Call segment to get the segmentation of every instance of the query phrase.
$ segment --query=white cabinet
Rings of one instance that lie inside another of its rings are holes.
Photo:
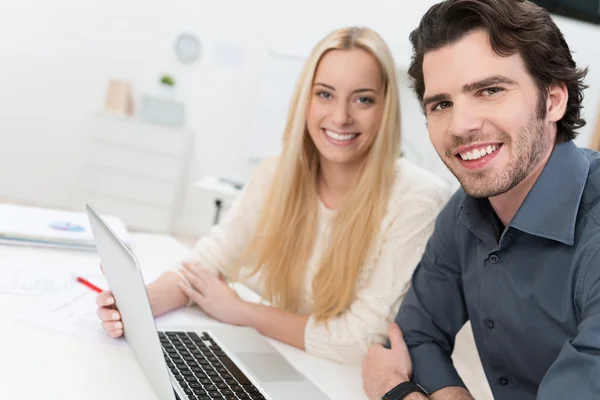
[[[87,201],[101,212],[119,216],[131,230],[154,232],[170,232],[179,213],[187,181],[195,134],[191,130],[146,123],[135,117],[124,117],[107,114],[96,114],[89,119],[87,125],[88,144],[79,181],[78,192],[79,207]]]

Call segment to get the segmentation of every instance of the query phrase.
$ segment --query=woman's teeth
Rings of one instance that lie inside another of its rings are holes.
[[[348,134],[343,134],[328,130],[325,129],[325,134],[329,137],[335,140],[341,141],[345,141],[353,139],[358,136],[358,133]]]
[[[500,146],[496,145],[491,145],[486,147],[472,151],[464,153],[459,153],[460,157],[464,160],[476,160],[487,155],[492,153],[496,151]]]

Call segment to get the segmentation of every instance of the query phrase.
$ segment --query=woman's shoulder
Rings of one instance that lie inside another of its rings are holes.
[[[396,179],[392,193],[393,198],[400,199],[405,199],[409,198],[417,200],[425,200],[429,199],[439,204],[447,202],[451,195],[451,188],[445,181],[433,173],[418,165],[404,158],[399,158],[396,164]]]
[[[253,169],[249,180],[247,185],[254,186],[261,186],[269,185],[274,178],[277,167],[279,160],[279,156],[271,156],[273,157],[266,158],[260,161]]]

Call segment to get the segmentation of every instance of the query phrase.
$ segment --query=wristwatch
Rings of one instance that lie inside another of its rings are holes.
[[[419,385],[410,381],[406,381],[401,383],[392,389],[383,396],[380,400],[402,400],[411,393],[418,392],[428,397],[428,393]]]

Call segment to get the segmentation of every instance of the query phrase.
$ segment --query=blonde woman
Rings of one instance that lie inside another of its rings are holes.
[[[282,154],[261,164],[224,220],[196,244],[193,261],[184,263],[179,272],[169,271],[147,287],[154,314],[158,315],[194,302],[210,316],[227,323],[251,327],[263,334],[319,356],[347,364],[359,365],[371,344],[384,342],[389,322],[393,321],[413,272],[421,256],[437,215],[448,198],[446,186],[431,174],[399,157],[400,139],[399,97],[393,59],[387,46],[378,34],[367,28],[344,28],[331,33],[316,46],[305,63],[294,92],[284,133]],[[116,337],[123,333],[119,314],[111,306],[115,302],[109,292],[98,295],[99,315],[107,332]],[[244,302],[224,280],[240,281],[261,295],[270,305]]]

